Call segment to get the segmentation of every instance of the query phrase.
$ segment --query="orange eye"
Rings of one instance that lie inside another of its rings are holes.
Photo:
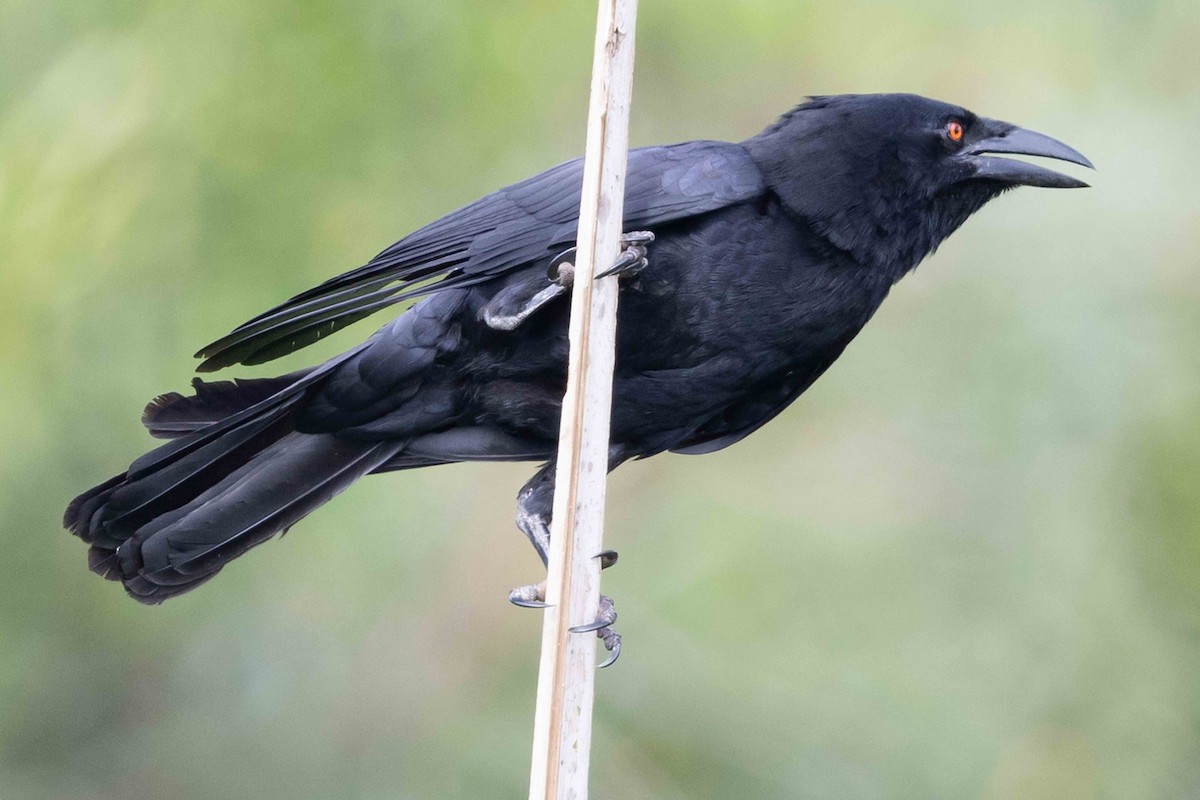
[[[964,135],[964,129],[961,123],[957,121],[951,121],[947,126],[947,133],[951,140],[955,142],[960,142]]]

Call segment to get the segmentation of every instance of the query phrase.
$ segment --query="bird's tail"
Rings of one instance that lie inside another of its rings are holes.
[[[198,383],[195,396],[165,395],[150,403],[143,420],[154,435],[172,440],[136,460],[126,472],[82,494],[68,506],[63,525],[90,545],[89,567],[99,575],[122,582],[131,597],[151,605],[191,589],[215,575],[225,563],[297,522],[356,480],[397,455],[398,444],[342,440],[330,434],[305,434],[295,430],[294,417],[324,369],[319,370],[259,381]]]

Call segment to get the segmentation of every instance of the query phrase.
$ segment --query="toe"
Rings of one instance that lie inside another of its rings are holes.
[[[545,584],[543,582],[538,584],[531,584],[517,587],[510,591],[508,598],[511,604],[524,608],[549,608],[545,600]]]

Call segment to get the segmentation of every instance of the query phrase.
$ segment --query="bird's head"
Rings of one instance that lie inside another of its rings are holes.
[[[812,225],[834,245],[864,263],[883,264],[903,275],[985,203],[1008,189],[1020,186],[1079,188],[1088,186],[1083,181],[1032,163],[1004,156],[1022,155],[1057,159],[1093,167],[1081,153],[1052,138],[1008,123],[979,116],[963,108],[913,95],[884,94],[818,97],[798,107],[746,144],[786,208]]]

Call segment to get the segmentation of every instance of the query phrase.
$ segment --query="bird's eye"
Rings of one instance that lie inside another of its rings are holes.
[[[946,128],[946,132],[951,141],[956,142],[961,142],[964,135],[964,128],[961,122],[954,120],[947,124]]]

